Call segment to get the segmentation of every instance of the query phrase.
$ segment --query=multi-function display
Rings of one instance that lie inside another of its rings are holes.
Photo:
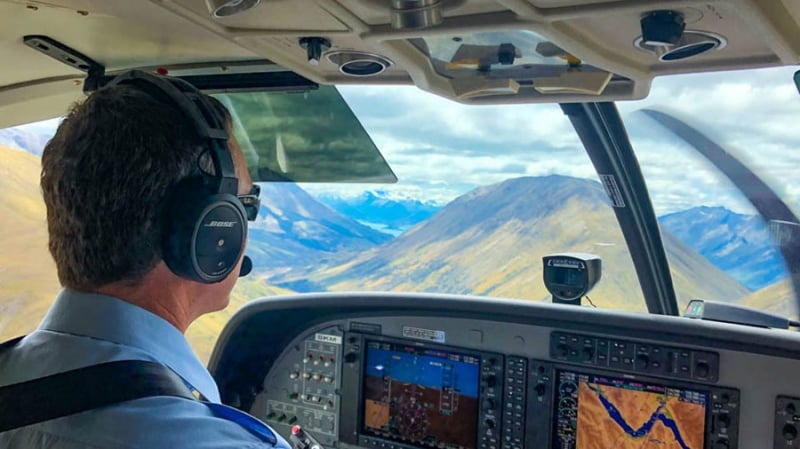
[[[367,341],[363,380],[363,433],[415,446],[448,449],[476,449],[478,432],[480,361],[479,357],[447,351],[386,342]]]
[[[553,449],[704,449],[707,406],[710,397],[708,392],[598,375],[558,370],[554,405],[555,427],[553,434]]]

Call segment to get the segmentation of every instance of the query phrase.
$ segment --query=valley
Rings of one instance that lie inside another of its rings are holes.
[[[375,191],[354,199],[312,196],[298,185],[285,183],[262,184],[262,207],[258,218],[251,226],[247,253],[254,259],[254,274],[239,280],[226,310],[203,316],[186,333],[201,359],[207,362],[220,331],[237,310],[253,298],[310,291],[411,291],[465,294],[544,301],[550,300],[542,280],[542,256],[559,252],[590,252],[603,259],[603,278],[589,297],[596,307],[646,312],[645,305],[626,244],[601,185],[595,181],[554,175],[541,177],[521,177],[472,190],[444,206],[406,199],[394,199]],[[662,233],[680,306],[693,298],[741,302],[758,308],[796,316],[791,288],[782,278],[780,259],[776,259],[766,231],[750,218],[719,208],[699,207],[661,217]],[[47,238],[44,207],[38,189],[40,140],[14,135],[15,141],[32,146],[25,151],[0,146],[0,214],[16,219],[0,224],[0,340],[34,331],[60,288],[46,244]]]

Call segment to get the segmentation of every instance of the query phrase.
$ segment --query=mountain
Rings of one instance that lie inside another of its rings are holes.
[[[28,333],[36,327],[60,288],[55,271],[55,265],[48,251],[44,204],[39,192],[40,160],[34,155],[0,145],[0,217],[5,218],[0,221],[0,295],[0,340]]]
[[[658,218],[662,228],[666,229],[692,248],[704,256],[713,264],[752,290],[758,290],[788,276],[781,254],[776,248],[770,236],[767,226],[759,216],[738,214],[723,207],[697,207]]]
[[[785,279],[752,293],[741,300],[740,304],[752,307],[757,309],[775,313],[781,316],[798,319],[798,306],[795,298],[795,294],[790,279]]]
[[[257,220],[250,225],[249,240],[247,254],[253,259],[256,270],[273,273],[299,266],[315,265],[332,257],[334,254],[363,251],[390,240],[392,236],[375,230],[339,213],[316,200],[294,183],[261,183],[261,208]]]
[[[318,195],[316,199],[342,214],[358,221],[363,224],[384,232],[397,235],[415,225],[428,219],[442,207],[430,202],[424,202],[411,198],[393,198],[383,191],[367,191],[356,197],[348,198],[330,195]]]
[[[542,256],[558,252],[588,252],[598,254],[603,260],[603,278],[590,295],[597,306],[644,311],[644,301],[626,245],[602,186],[595,181],[557,176],[519,178],[476,189],[456,199],[427,221],[383,245],[346,259],[332,260],[315,270],[287,272],[270,279],[273,284],[289,283],[302,279],[330,290],[385,290],[460,293],[541,300],[550,300],[542,280]],[[673,277],[681,304],[695,297],[710,299],[738,298],[748,293],[746,288],[716,268],[677,238],[665,232],[665,239]]]

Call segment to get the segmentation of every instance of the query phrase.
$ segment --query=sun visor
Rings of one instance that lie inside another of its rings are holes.
[[[350,183],[395,183],[397,178],[360,122],[334,86],[318,86],[320,88],[303,92],[236,92],[213,95],[226,104],[234,120],[234,134],[246,157],[253,180],[257,182]]]

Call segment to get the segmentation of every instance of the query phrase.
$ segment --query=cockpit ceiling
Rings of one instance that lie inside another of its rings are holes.
[[[62,108],[44,114],[63,114],[63,98],[79,98],[82,73],[34,51],[22,44],[24,35],[47,35],[102,63],[110,73],[134,67],[167,67],[174,71],[189,64],[211,72],[225,70],[238,61],[271,61],[275,67],[293,71],[320,84],[409,84],[464,103],[563,102],[638,99],[647,95],[652,77],[669,74],[798,64],[800,60],[800,2],[793,0],[679,0],[663,1],[635,0],[263,0],[250,10],[229,17],[212,18],[205,0],[0,0],[0,56],[7,69],[0,74],[0,114],[12,104],[23,106],[34,103],[41,116],[42,102],[33,100],[49,98]],[[679,14],[688,29],[715,43],[711,51],[683,59],[662,62],[654,51],[646,51],[633,45],[642,34],[641,18],[659,9]],[[419,42],[435,37],[458,42],[478,42],[457,60],[439,60]],[[404,25],[428,21],[440,14],[441,24],[422,28],[392,26],[392,5],[399,7],[441,8],[426,15],[405,17]],[[493,46],[500,49],[507,35],[526,33],[549,44],[542,49],[517,43],[491,55]],[[321,56],[317,64],[308,61],[308,50],[298,43],[302,37],[322,37]],[[544,64],[530,63],[525,57],[540,57],[551,60]],[[510,54],[526,64],[508,63]],[[0,115],[0,126],[7,125],[4,113]]]

